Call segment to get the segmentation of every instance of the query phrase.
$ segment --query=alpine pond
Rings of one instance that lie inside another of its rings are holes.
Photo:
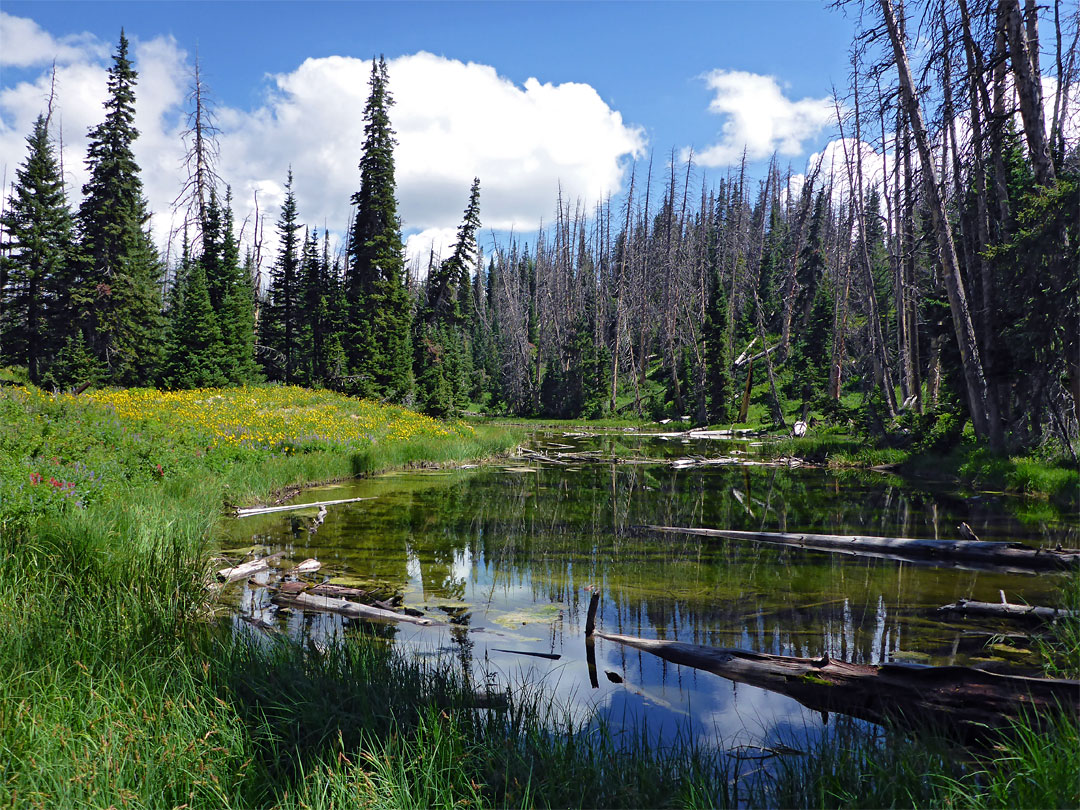
[[[221,529],[225,554],[285,552],[285,560],[319,559],[323,568],[303,579],[361,588],[379,601],[393,600],[439,622],[433,626],[376,624],[327,614],[280,609],[270,601],[274,585],[289,575],[288,564],[223,593],[241,617],[261,619],[296,637],[320,640],[341,634],[370,634],[422,654],[460,661],[479,687],[541,688],[576,716],[602,718],[609,729],[663,743],[679,737],[734,746],[798,746],[832,720],[787,697],[732,682],[599,639],[594,644],[595,668],[590,670],[584,635],[587,605],[594,590],[601,594],[597,626],[611,632],[800,657],[828,657],[858,663],[964,664],[1011,672],[1029,672],[1036,661],[1027,639],[1010,636],[1000,624],[938,616],[935,608],[962,599],[1047,604],[1061,584],[1058,574],[1019,574],[798,549],[643,529],[653,525],[953,539],[964,521],[984,540],[1019,540],[1034,545],[1076,547],[1080,532],[1079,521],[1047,504],[991,493],[962,492],[943,482],[903,480],[883,472],[837,471],[763,459],[754,441],[695,437],[691,434],[583,433],[536,432],[521,457],[478,467],[397,472],[302,492],[294,504],[362,497],[369,500],[332,506],[318,526],[314,508],[227,520]]]

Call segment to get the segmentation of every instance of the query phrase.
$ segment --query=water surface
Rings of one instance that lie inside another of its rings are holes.
[[[242,613],[274,622],[293,635],[374,634],[424,655],[456,657],[480,684],[537,684],[581,717],[594,711],[616,729],[662,741],[681,735],[726,745],[797,744],[829,721],[788,698],[680,666],[602,639],[596,641],[597,686],[591,685],[584,641],[585,611],[593,589],[602,594],[598,626],[611,632],[807,657],[828,656],[864,664],[890,661],[1020,668],[1033,665],[1024,639],[1000,639],[1001,625],[941,619],[933,609],[960,598],[998,601],[1003,590],[1010,602],[1055,603],[1059,576],[1012,574],[925,565],[643,530],[645,524],[817,533],[956,538],[956,525],[966,521],[981,538],[1076,547],[1080,521],[1047,505],[998,494],[956,491],[938,483],[904,481],[892,475],[736,464],[684,468],[678,459],[729,458],[756,460],[753,443],[635,435],[550,432],[534,434],[529,447],[553,460],[517,459],[483,467],[394,473],[303,492],[298,503],[363,496],[372,500],[330,507],[325,522],[313,536],[306,529],[312,510],[229,520],[222,528],[222,548],[284,550],[294,562],[315,556],[324,566],[310,581],[335,581],[395,597],[445,623],[441,626],[381,625],[274,608],[266,586],[236,584],[227,593]]]

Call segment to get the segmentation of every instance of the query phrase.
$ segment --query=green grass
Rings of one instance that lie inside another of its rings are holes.
[[[476,709],[477,688],[451,661],[414,660],[376,640],[342,642],[323,652],[208,618],[203,580],[210,539],[224,503],[249,504],[291,485],[328,480],[395,466],[488,456],[521,440],[519,431],[493,425],[440,432],[396,411],[383,416],[417,426],[405,439],[385,430],[377,441],[331,447],[316,437],[284,436],[269,448],[217,444],[169,410],[124,417],[113,407],[77,399],[30,395],[0,388],[0,710],[0,807],[470,807],[863,806],[949,804],[980,806],[1075,806],[1076,725],[1061,722],[1044,735],[1021,728],[992,756],[961,769],[932,744],[854,730],[822,741],[806,756],[782,760],[775,778],[719,753],[682,744],[655,751],[641,738],[616,739],[602,726],[571,718],[536,689],[523,685],[512,691],[504,709]],[[1059,623],[1044,656],[1056,672],[1071,671],[1080,636],[1075,623]],[[330,403],[345,419],[354,405],[343,398]]]

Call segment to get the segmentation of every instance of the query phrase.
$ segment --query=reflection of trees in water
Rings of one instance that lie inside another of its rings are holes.
[[[818,471],[739,468],[682,471],[627,465],[588,465],[571,472],[549,468],[530,475],[483,474],[464,483],[455,493],[426,493],[424,508],[438,511],[443,526],[434,534],[447,546],[432,546],[420,561],[445,577],[454,556],[466,548],[489,569],[494,591],[528,583],[537,602],[562,602],[575,611],[585,585],[602,585],[605,596],[604,620],[614,631],[803,656],[830,655],[856,661],[879,661],[898,649],[951,650],[957,632],[938,622],[919,623],[921,612],[959,597],[1016,585],[1016,580],[991,575],[902,565],[892,561],[846,557],[674,534],[660,537],[633,528],[644,523],[726,526],[742,529],[839,531],[928,536],[915,528],[958,518],[948,503],[894,485],[844,481]]]
[[[540,603],[563,603],[569,617],[583,617],[585,585],[603,587],[603,626],[617,632],[802,656],[829,655],[859,662],[880,661],[896,650],[919,650],[946,659],[960,646],[957,627],[924,618],[925,611],[960,597],[996,600],[998,588],[1033,602],[1054,589],[1053,578],[1006,577],[675,534],[658,536],[635,528],[643,524],[721,527],[746,530],[875,534],[922,537],[951,536],[960,521],[968,522],[983,538],[1040,540],[1076,544],[1077,528],[1051,520],[1025,527],[1005,511],[1012,502],[989,498],[966,499],[896,484],[897,479],[773,467],[718,467],[683,470],[627,464],[589,464],[566,468],[541,468],[535,473],[509,474],[493,468],[438,486],[385,494],[326,523],[316,542],[338,545],[351,575],[381,580],[398,589],[407,586],[412,559],[426,599],[483,600],[468,587],[483,582],[493,602],[524,587]],[[472,653],[465,629],[454,631],[463,660]],[[469,611],[461,610],[449,618],[467,624]]]

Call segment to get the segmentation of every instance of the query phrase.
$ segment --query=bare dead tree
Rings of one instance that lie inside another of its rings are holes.
[[[218,137],[220,132],[216,124],[211,94],[202,77],[199,58],[196,54],[192,76],[192,84],[187,99],[190,108],[187,117],[187,127],[181,135],[187,148],[182,162],[188,176],[172,204],[173,208],[184,212],[184,220],[194,228],[193,240],[200,241],[207,225],[207,210],[210,198],[223,182],[217,172],[217,162],[219,155]]]

